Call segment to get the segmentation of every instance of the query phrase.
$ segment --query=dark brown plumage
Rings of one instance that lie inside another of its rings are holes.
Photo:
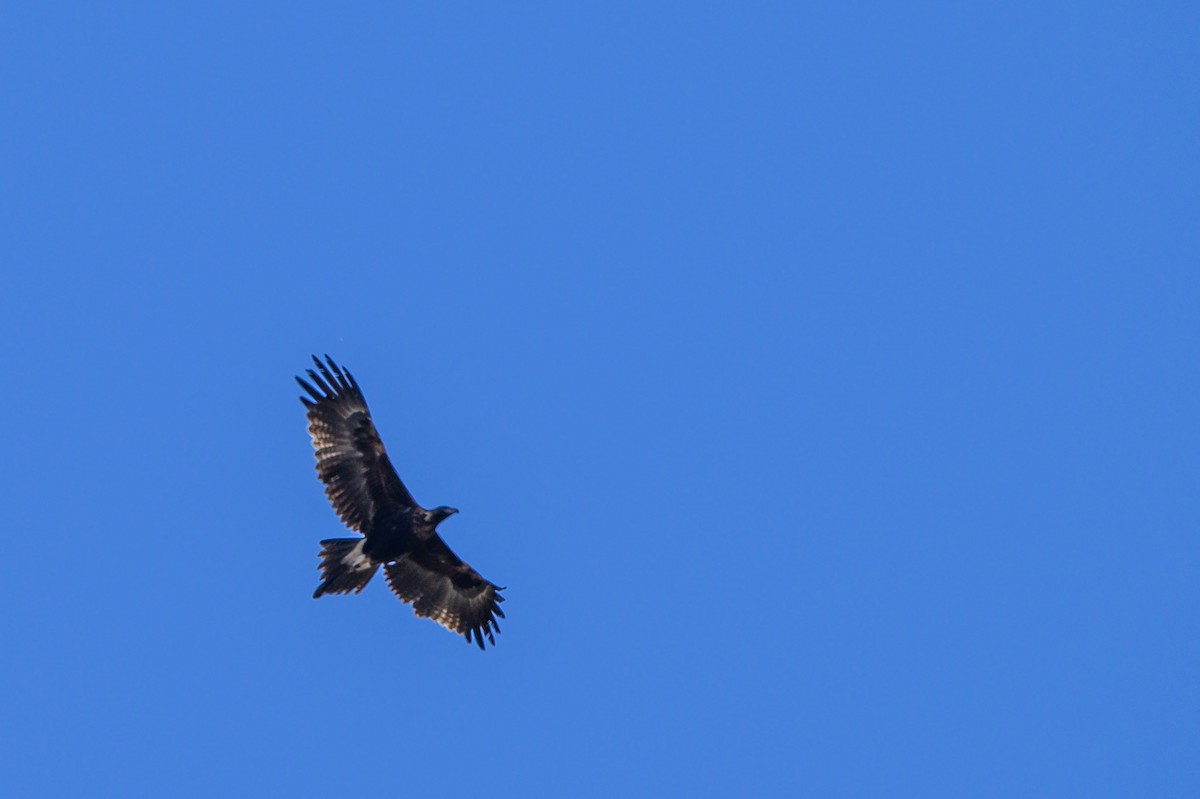
[[[313,356],[317,370],[306,370],[311,382],[295,378],[310,397],[303,397],[319,475],[337,515],[346,526],[365,537],[321,540],[320,567],[323,579],[313,596],[361,592],[382,564],[389,587],[402,601],[412,604],[415,614],[431,619],[484,648],[484,638],[494,645],[493,632],[499,632],[497,617],[502,618],[500,589],[454,555],[435,530],[441,521],[458,511],[445,505],[429,510],[418,505],[395,471],[373,423],[363,395],[352,375],[325,356],[325,363]]]

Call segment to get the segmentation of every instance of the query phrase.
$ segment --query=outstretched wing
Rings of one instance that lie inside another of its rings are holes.
[[[496,617],[505,617],[498,604],[504,601],[499,593],[501,589],[485,579],[455,555],[436,534],[399,559],[384,566],[387,583],[395,594],[406,603],[411,603],[417,616],[430,618],[449,630],[465,636],[468,643],[474,639],[480,649],[485,649],[484,637],[494,645],[493,632],[500,632]]]
[[[371,417],[362,393],[350,372],[341,368],[326,354],[327,365],[313,356],[318,371],[306,370],[312,384],[298,377],[297,382],[313,398],[300,397],[307,409],[308,427],[317,460],[316,469],[336,512],[346,526],[363,533],[380,508],[414,506],[415,502],[392,466]]]

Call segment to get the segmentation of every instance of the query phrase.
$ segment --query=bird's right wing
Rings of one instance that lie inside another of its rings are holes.
[[[326,355],[327,365],[313,356],[318,371],[306,370],[312,384],[298,377],[297,382],[312,398],[301,397],[309,423],[308,427],[317,460],[316,469],[335,511],[347,527],[362,532],[381,508],[405,508],[414,506],[415,502],[392,466],[374,424],[362,393],[350,372],[341,368]]]

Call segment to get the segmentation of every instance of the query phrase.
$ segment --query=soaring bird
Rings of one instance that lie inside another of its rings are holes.
[[[364,537],[321,540],[320,567],[323,580],[312,595],[360,593],[382,565],[389,588],[404,602],[412,604],[416,616],[429,618],[485,648],[484,639],[494,645],[493,632],[499,632],[497,617],[503,618],[500,590],[454,554],[436,531],[438,524],[458,510],[443,505],[429,510],[417,504],[390,462],[361,391],[353,376],[326,355],[324,363],[314,355],[315,370],[306,370],[310,381],[295,378],[309,396],[302,396],[317,464],[316,470],[337,515],[346,526]]]

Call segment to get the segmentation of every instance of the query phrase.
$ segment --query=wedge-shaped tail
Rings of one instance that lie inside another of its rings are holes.
[[[321,540],[320,565],[323,581],[314,592],[313,597],[318,598],[324,594],[343,594],[361,592],[375,574],[379,566],[363,553],[364,538]]]

